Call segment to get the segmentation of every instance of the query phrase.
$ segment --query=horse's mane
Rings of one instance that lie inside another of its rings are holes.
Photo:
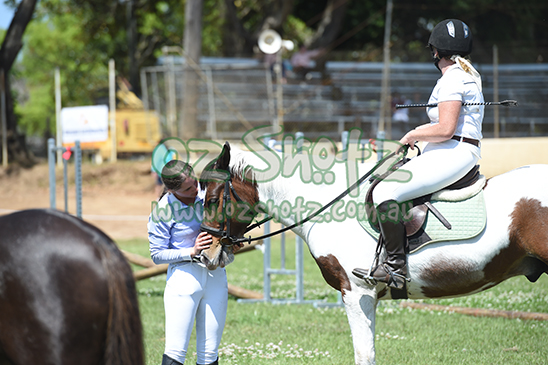
[[[251,167],[264,166],[266,168],[267,164],[252,152],[242,150],[237,147],[231,146],[230,156],[229,171],[230,175],[235,178],[244,181],[249,181],[254,184],[256,183],[256,170],[252,170]],[[217,180],[222,180],[227,177],[214,171],[216,171],[213,167],[218,159],[214,159],[206,165],[201,175],[200,184],[204,189],[207,187],[208,181]]]
[[[236,147],[232,147],[231,150],[230,171],[231,175],[236,177],[242,180],[247,179],[252,179],[252,181],[255,181],[255,176],[249,172],[251,172],[250,167],[254,164],[252,160],[256,159],[255,163],[256,162],[263,162],[254,155],[254,154],[250,152],[246,152]]]

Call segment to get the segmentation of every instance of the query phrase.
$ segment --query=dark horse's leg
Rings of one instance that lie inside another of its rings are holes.
[[[96,228],[78,219],[55,211],[31,210],[0,217],[0,312],[0,352],[15,364],[143,364],[141,329],[137,301],[131,269],[111,240]],[[134,350],[135,355],[127,354]]]

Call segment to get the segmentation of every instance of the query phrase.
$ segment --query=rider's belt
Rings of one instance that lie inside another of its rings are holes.
[[[477,147],[479,147],[480,143],[480,141],[475,139],[454,135],[451,139],[464,142],[469,143]]]

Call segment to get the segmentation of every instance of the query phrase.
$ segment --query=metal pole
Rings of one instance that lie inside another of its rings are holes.
[[[142,96],[143,106],[145,113],[145,120],[147,136],[147,141],[154,147],[159,141],[152,141],[152,135],[150,117],[148,98],[148,88],[147,84],[146,71],[143,69],[140,74],[142,92]]]
[[[64,197],[64,206],[65,212],[69,213],[68,212],[68,180],[67,167],[68,161],[64,158],[62,158],[63,168],[63,177]]]
[[[385,131],[386,123],[389,126],[387,135],[390,139],[390,127],[391,118],[389,104],[390,73],[390,37],[391,31],[392,9],[392,0],[387,0],[385,23],[384,43],[383,52],[383,72],[382,77],[381,100],[380,116],[379,123],[378,132]]]
[[[296,242],[295,240],[296,248],[296,300],[298,304],[304,302],[304,264],[303,245],[303,241],[300,236],[296,236]]]
[[[303,241],[300,236],[296,236],[295,244],[296,256],[296,303],[304,303],[304,262],[303,245]],[[295,141],[297,149],[297,153],[302,153],[303,146],[304,142],[304,134],[301,132],[297,132],[295,135]]]
[[[385,138],[386,140],[385,132],[383,131],[378,131],[376,142],[377,152],[377,161],[379,161],[383,159],[383,146]]]
[[[390,31],[392,27],[392,0],[386,0],[386,16],[384,24],[384,37],[383,60],[381,96],[381,106],[378,132],[384,132],[386,128],[386,124],[388,124],[388,133],[385,134],[390,138],[390,133],[392,117],[390,114],[389,104],[390,100]]]
[[[61,150],[62,142],[62,138],[61,113],[61,98],[60,75],[60,71],[58,66],[55,70],[55,87],[56,121],[56,135],[57,157],[57,166],[61,167],[62,163],[62,154]]]
[[[109,61],[109,98],[110,120],[110,127],[111,147],[111,151],[110,162],[117,162],[117,146],[116,123],[116,109],[115,70],[115,62],[112,58]]]
[[[55,168],[55,140],[52,138],[48,138],[48,162],[49,178],[50,200],[50,209],[56,209],[56,191]]]
[[[8,163],[7,135],[7,111],[6,104],[5,81],[5,77],[4,70],[0,68],[0,101],[1,105],[0,110],[1,115],[0,115],[2,127],[1,132],[2,130],[2,166],[7,169]]]
[[[212,74],[210,67],[205,67],[206,74],[207,78],[207,91],[208,95],[209,117],[209,125],[208,123],[209,130],[209,134],[212,140],[216,140],[217,138],[216,122],[215,105],[215,99],[213,87]]]
[[[74,152],[75,156],[74,155],[75,161],[75,176],[76,198],[76,213],[77,217],[82,218],[82,174],[81,170],[82,164],[82,155],[81,150],[80,141],[75,141],[75,148]]]
[[[268,100],[269,114],[273,119],[272,118],[274,124],[275,107],[274,103],[272,77],[272,73],[269,67],[266,67],[265,71],[266,85],[267,98]]]
[[[173,137],[177,136],[176,119],[176,91],[175,82],[174,63],[173,56],[168,56],[169,75],[167,81],[167,83],[169,90],[167,97],[168,103],[168,123],[171,136]]]
[[[281,256],[281,263],[280,268],[283,270],[287,269],[286,268],[286,237],[285,232],[282,232],[281,235],[280,239],[281,239],[280,243],[281,247],[280,246]]]
[[[493,85],[494,93],[493,98],[494,102],[499,102],[498,81],[498,48],[495,44],[493,47]],[[494,113],[494,138],[499,138],[499,112],[498,108],[495,108]]]
[[[341,135],[341,141],[343,153],[343,159],[345,162],[348,158],[349,138],[349,132],[347,131],[343,131]]]
[[[265,302],[271,302],[272,299],[271,294],[271,279],[270,275],[271,259],[271,238],[269,237],[264,240],[264,244],[263,273],[264,277],[263,281],[264,297]],[[264,224],[264,233],[269,235],[270,231],[270,220]]]
[[[273,132],[277,133],[283,125],[284,112],[283,101],[283,95],[282,72],[282,50],[280,49],[276,56],[276,71],[275,69],[277,80],[277,117],[273,126]]]
[[[155,110],[157,114],[161,115],[161,107],[160,102],[158,84],[157,73],[158,72],[155,71],[151,72],[152,93],[152,97],[154,105],[153,111],[154,110]]]

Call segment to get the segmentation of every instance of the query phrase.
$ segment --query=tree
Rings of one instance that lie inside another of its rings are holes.
[[[78,19],[82,33],[82,41],[89,45],[90,49],[116,60],[118,73],[130,81],[133,93],[140,94],[139,81],[139,68],[154,65],[161,54],[161,48],[165,45],[182,45],[182,30],[184,26],[184,11],[179,0],[137,0],[121,1],[99,0],[89,1],[71,0],[67,1],[59,0],[43,0],[41,6],[50,19],[61,16],[72,16]]]
[[[9,159],[18,163],[23,166],[31,166],[34,162],[32,154],[29,152],[25,142],[25,136],[19,133],[17,129],[17,120],[14,111],[14,104],[12,96],[11,84],[9,75],[14,62],[23,45],[22,39],[26,28],[31,20],[36,4],[36,0],[22,0],[17,9],[3,41],[0,51],[0,69],[4,70],[5,82],[4,88],[6,97],[7,141]]]
[[[26,96],[20,99],[15,111],[20,115],[19,128],[29,134],[42,134],[44,131],[54,133],[56,129],[48,130],[46,120],[55,121],[54,81],[54,68],[59,68],[61,72],[61,93],[63,106],[91,105],[101,103],[107,103],[108,97],[108,65],[109,55],[88,40],[88,35],[85,28],[81,27],[81,18],[73,12],[69,12],[53,17],[39,4],[35,12],[35,19],[28,27],[25,38],[26,44],[19,67],[21,77],[25,82]]]

